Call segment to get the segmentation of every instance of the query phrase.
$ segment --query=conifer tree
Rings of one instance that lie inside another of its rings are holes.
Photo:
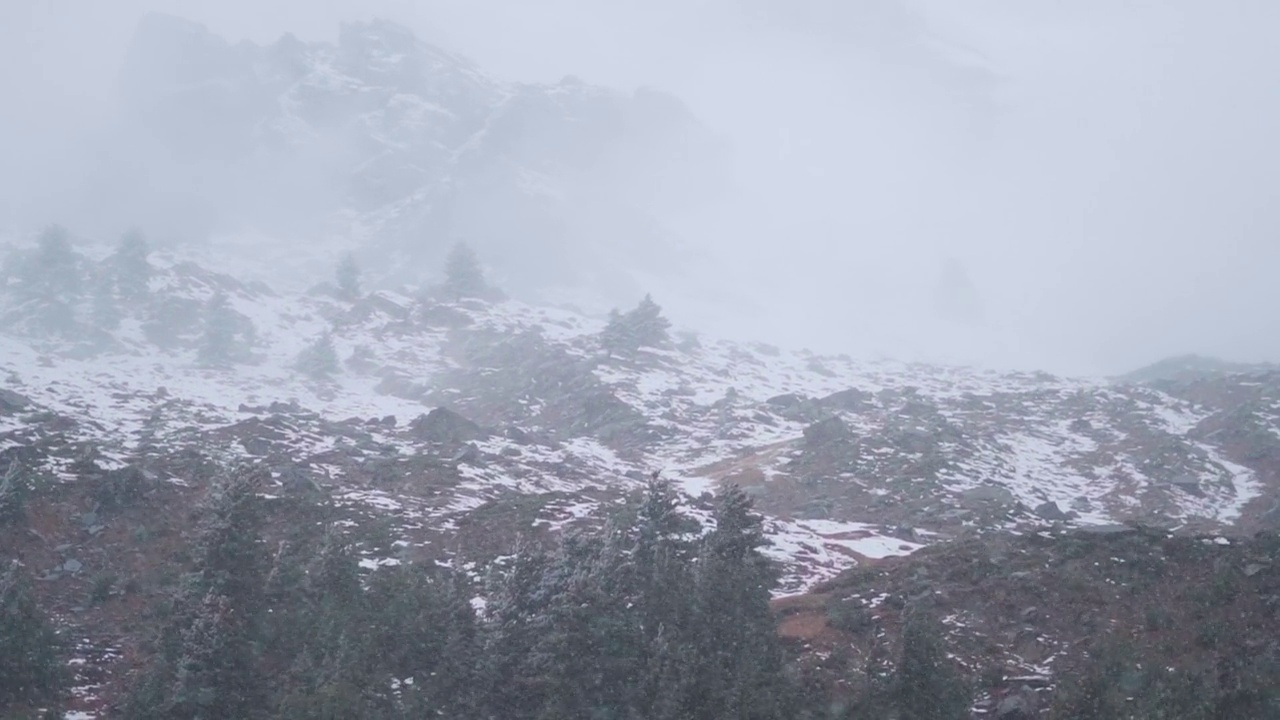
[[[606,326],[600,334],[600,345],[611,355],[622,355],[629,354],[637,345],[632,338],[630,328],[621,312],[615,308],[610,311]]]
[[[670,323],[662,314],[662,310],[649,294],[636,307],[624,314],[616,310],[611,311],[607,325],[600,335],[601,346],[611,355],[627,357],[633,355],[643,347],[663,347],[670,343]]]
[[[753,511],[750,498],[734,484],[717,495],[713,519],[716,527],[702,541],[697,564],[695,622],[698,632],[698,681],[693,700],[693,715],[710,717],[722,712],[725,716],[764,720],[783,716],[782,658],[774,620],[769,604],[771,588],[776,584],[776,573],[760,549],[766,545],[761,517]]]
[[[453,300],[460,300],[464,298],[482,298],[489,294],[490,290],[478,257],[472,248],[464,242],[457,242],[451,250],[445,260],[445,280],[443,288],[446,294]]]
[[[377,717],[389,707],[389,697],[374,688],[389,688],[390,675],[372,634],[371,609],[361,583],[357,561],[353,549],[335,526],[326,530],[316,555],[306,562],[302,579],[295,578],[293,592],[273,593],[272,626],[273,647],[285,658],[293,658],[286,688],[278,704],[278,718],[310,718]],[[268,586],[274,590],[290,581],[280,575],[289,570],[278,562]]]
[[[31,489],[30,481],[27,474],[18,462],[14,461],[9,466],[6,472],[0,479],[0,528],[11,526],[21,523],[26,517],[26,501]]]
[[[302,351],[297,360],[296,367],[309,377],[316,380],[323,380],[329,378],[340,370],[341,364],[332,340],[332,335],[327,332]]]
[[[340,297],[347,300],[354,300],[359,298],[361,294],[360,269],[353,253],[348,252],[343,255],[336,269],[335,277]]]
[[[241,353],[240,332],[236,315],[229,305],[229,299],[225,292],[218,291],[207,301],[203,310],[202,333],[199,341],[198,356],[201,363],[210,366],[227,366],[234,362]]]
[[[0,712],[19,704],[46,703],[58,699],[65,691],[68,679],[61,655],[63,643],[42,612],[31,592],[29,578],[15,559],[0,574]]]
[[[117,303],[114,278],[105,273],[100,273],[95,280],[92,299],[92,318],[94,325],[98,328],[109,331],[118,328],[121,320],[121,314]]]
[[[262,469],[244,466],[222,477],[203,504],[199,535],[193,549],[193,568],[184,578],[172,619],[159,637],[157,654],[138,680],[126,704],[126,716],[143,720],[170,720],[224,717],[253,718],[262,715],[268,695],[256,652],[264,635],[266,558],[261,538],[262,518],[259,491],[266,475]]]
[[[116,275],[116,286],[121,297],[126,301],[136,303],[146,298],[149,293],[149,286],[152,270],[148,260],[150,248],[144,236],[137,230],[130,230],[123,235],[111,259]]]
[[[529,673],[526,658],[531,656],[538,634],[534,626],[545,607],[546,599],[541,591],[542,578],[550,563],[546,554],[523,539],[516,547],[509,567],[490,576],[483,637],[483,658],[481,664],[481,689],[487,716],[517,719],[530,717],[530,709],[534,704],[534,680]]]
[[[238,611],[227,597],[211,590],[203,599],[190,622],[181,632],[181,653],[176,664],[172,696],[165,708],[165,716],[172,718],[253,718],[262,716],[265,691],[256,658],[253,620],[242,611]]]
[[[27,280],[33,290],[35,295],[47,300],[57,299],[62,300],[79,295],[83,289],[77,255],[71,246],[69,233],[62,226],[52,225],[42,232],[29,268]]]
[[[898,704],[903,720],[966,720],[970,715],[971,698],[955,665],[947,656],[942,624],[919,610],[909,614],[903,630],[901,655],[896,672],[895,682]]]
[[[669,343],[670,339],[669,333],[670,323],[662,314],[660,306],[652,299],[651,295],[647,294],[637,306],[628,313],[628,323],[631,327],[631,333],[635,342],[641,347],[662,347]]]

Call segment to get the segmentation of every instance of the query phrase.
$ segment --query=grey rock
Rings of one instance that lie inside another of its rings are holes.
[[[16,413],[27,409],[32,404],[30,399],[16,392],[5,389],[0,389],[0,414],[7,415]]]
[[[1034,508],[1033,512],[1038,516],[1046,520],[1058,522],[1070,519],[1070,516],[1059,507],[1055,501],[1047,501]]]
[[[455,462],[474,465],[481,464],[483,459],[483,454],[474,444],[468,443],[451,459]]]
[[[437,407],[427,414],[419,416],[410,423],[409,427],[414,439],[427,442],[452,445],[465,443],[488,436],[478,424],[447,408]]]
[[[1012,505],[1017,501],[1012,492],[1003,486],[995,485],[984,485],[966,490],[962,493],[962,498],[967,502],[986,502],[1001,505]]]
[[[1030,693],[1020,691],[1002,698],[996,707],[995,717],[1001,720],[1031,720],[1035,713],[1035,705]]]
[[[65,572],[74,574],[79,572],[84,568],[80,561],[74,559],[70,559],[61,564],[61,570]]]
[[[772,407],[779,408],[786,408],[795,407],[799,405],[803,402],[803,398],[796,394],[792,393],[786,393],[766,399],[766,404]]]
[[[873,394],[854,388],[845,390],[834,393],[818,400],[818,404],[827,409],[851,412],[860,412],[870,408],[873,398]]]
[[[852,439],[853,433],[846,423],[838,417],[833,416],[817,422],[805,428],[803,435],[806,445],[813,447],[819,447]]]

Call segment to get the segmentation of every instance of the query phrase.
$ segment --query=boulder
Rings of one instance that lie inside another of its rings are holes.
[[[814,423],[805,428],[803,432],[805,443],[812,447],[819,447],[848,440],[853,437],[853,433],[846,423],[838,417],[834,416]]]
[[[456,445],[474,441],[488,435],[478,424],[447,408],[437,407],[425,415],[420,415],[410,423],[409,428],[414,439],[420,441],[439,444]]]
[[[994,716],[999,720],[1031,720],[1036,714],[1036,705],[1034,695],[1027,687],[1003,697],[996,707]]]
[[[0,389],[0,415],[10,415],[24,410],[30,407],[31,403],[30,399],[18,393],[5,389]]]
[[[852,412],[861,412],[870,407],[873,396],[869,393],[855,388],[851,388],[834,393],[817,401],[825,409]]]
[[[970,503],[992,503],[1003,506],[1016,504],[1016,499],[1012,492],[1003,486],[995,485],[982,485],[963,491],[962,496],[963,500]]]
[[[1071,517],[1059,507],[1055,501],[1047,501],[1033,508],[1034,514],[1043,519],[1055,522],[1067,521]]]

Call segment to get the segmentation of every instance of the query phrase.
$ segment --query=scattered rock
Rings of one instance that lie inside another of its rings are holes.
[[[1001,699],[996,707],[995,716],[999,720],[1031,720],[1035,715],[1034,693],[1028,688],[1024,688]]]
[[[1067,521],[1071,517],[1059,507],[1055,501],[1047,501],[1033,508],[1034,513],[1043,519],[1055,522]]]
[[[1014,505],[1017,501],[1012,492],[1003,486],[995,485],[982,485],[964,491],[961,496],[966,502],[975,503],[994,503],[1000,505]]]
[[[4,389],[0,389],[0,415],[8,415],[20,412],[30,407],[32,403],[30,399],[20,394],[10,390]]]
[[[425,415],[421,415],[410,423],[409,428],[414,439],[426,442],[453,445],[470,442],[488,436],[478,424],[447,408],[437,407]]]
[[[483,454],[473,443],[466,443],[463,447],[452,459],[453,462],[475,465],[481,464],[483,459]]]
[[[73,559],[67,559],[59,568],[64,572],[74,574],[79,572],[82,570],[83,566],[80,561]]]
[[[848,440],[853,437],[853,433],[846,423],[838,417],[833,416],[824,420],[816,422],[805,428],[803,435],[806,444],[812,447],[818,447]]]
[[[851,412],[862,412],[871,407],[873,398],[872,394],[855,388],[845,390],[834,393],[818,400],[818,404],[827,409]]]

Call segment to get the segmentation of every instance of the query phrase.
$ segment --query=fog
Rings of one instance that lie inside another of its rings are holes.
[[[410,27],[420,38],[471,58],[484,70],[506,80],[553,83],[568,75],[626,91],[648,86],[672,92],[727,146],[728,189],[688,203],[655,204],[683,251],[635,274],[679,322],[712,333],[812,348],[1084,373],[1117,373],[1166,356],[1194,352],[1247,361],[1280,360],[1280,146],[1273,137],[1280,124],[1280,6],[1268,0],[1033,1],[649,0],[501,0],[184,2],[180,0],[8,0],[0,5],[0,230],[21,234],[55,220],[86,236],[110,236],[125,221],[101,208],[128,208],[150,195],[175,211],[150,217],[164,235],[201,222],[160,186],[95,204],[78,196],[101,190],[102,131],[117,119],[118,80],[135,27],[149,10],[197,20],[229,41],[271,43],[287,31],[306,41],[335,39],[341,21],[383,17]],[[291,183],[280,203],[320,209],[337,201],[333,185]],[[295,242],[314,227],[269,227],[270,234]]]

